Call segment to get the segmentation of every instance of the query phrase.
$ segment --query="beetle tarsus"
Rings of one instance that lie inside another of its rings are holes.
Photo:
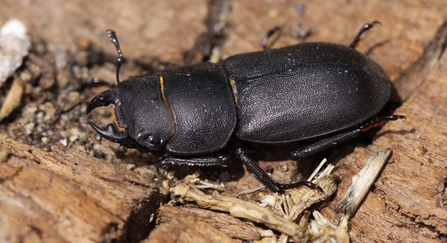
[[[402,115],[392,115],[388,116],[378,117],[366,123],[361,126],[362,132],[364,132],[369,130],[372,128],[384,125],[386,123],[389,121],[401,120],[405,120],[406,118],[406,116]]]
[[[291,189],[303,186],[305,186],[311,189],[315,189],[320,191],[320,192],[324,193],[323,189],[321,187],[314,183],[310,181],[301,181],[299,182],[287,184],[277,184],[282,191],[286,190],[287,189]]]
[[[378,21],[373,21],[373,22],[363,25],[361,29],[353,41],[350,45],[351,48],[355,48],[358,43],[359,42],[362,35],[364,33],[368,30],[372,28],[373,26],[377,24],[382,24]]]

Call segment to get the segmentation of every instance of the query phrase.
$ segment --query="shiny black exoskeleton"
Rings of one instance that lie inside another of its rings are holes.
[[[391,83],[383,69],[374,61],[354,49],[361,33],[373,26],[376,22],[364,26],[350,47],[332,43],[306,43],[277,49],[231,56],[219,64],[204,63],[161,71],[145,76],[118,82],[119,65],[117,69],[118,86],[114,89],[108,90],[98,95],[89,103],[86,114],[100,106],[115,105],[116,125],[110,124],[105,128],[101,128],[90,121],[90,125],[103,137],[128,147],[135,147],[163,155],[163,163],[203,166],[211,166],[227,164],[233,158],[226,148],[231,137],[241,141],[264,144],[277,144],[301,141],[307,145],[291,152],[291,158],[295,160],[326,149],[357,136],[372,127],[382,125],[385,121],[405,118],[398,115],[379,117],[377,115],[389,100]],[[264,184],[274,191],[280,191],[301,185],[316,186],[306,181],[290,184],[277,184],[248,155],[243,146],[237,145],[234,151],[235,156],[246,164]],[[120,54],[119,66],[123,58],[114,31],[109,31],[109,36]]]

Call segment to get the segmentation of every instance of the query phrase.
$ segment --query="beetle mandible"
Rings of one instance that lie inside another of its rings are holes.
[[[403,115],[377,116],[389,100],[392,84],[383,69],[374,61],[354,49],[361,34],[378,22],[364,25],[350,46],[331,43],[306,43],[280,48],[231,56],[219,64],[203,63],[166,70],[120,82],[119,71],[123,57],[115,32],[109,30],[108,34],[119,55],[116,75],[118,84],[115,89],[104,91],[91,100],[85,114],[100,106],[115,105],[116,124],[110,124],[104,129],[89,121],[90,125],[103,137],[128,147],[134,147],[163,156],[162,164],[201,166],[227,165],[235,156],[245,164],[270,190],[277,192],[302,185],[319,188],[312,183],[305,181],[288,184],[280,184],[273,181],[248,154],[239,142],[231,154],[227,149],[231,137],[246,142],[264,144],[280,144],[299,141],[307,144],[290,153],[294,160],[322,151],[360,135],[362,132],[391,120],[404,119]]]

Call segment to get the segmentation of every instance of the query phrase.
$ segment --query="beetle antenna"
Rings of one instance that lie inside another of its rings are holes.
[[[107,30],[106,32],[111,42],[115,45],[118,55],[117,64],[116,79],[118,84],[120,83],[119,76],[119,74],[120,68],[123,62],[123,56],[122,51],[119,44],[116,34],[113,30]]]
[[[382,24],[378,21],[373,21],[373,22],[365,24],[361,29],[353,41],[350,45],[351,48],[355,48],[358,43],[360,40],[361,35],[367,31],[367,30],[371,29],[374,25],[378,24]]]

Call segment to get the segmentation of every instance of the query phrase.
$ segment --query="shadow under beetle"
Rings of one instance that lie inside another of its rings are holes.
[[[119,82],[119,71],[123,56],[114,32],[109,30],[108,34],[119,54],[117,70],[117,87],[100,93],[88,105],[86,114],[100,106],[115,105],[116,124],[110,124],[105,128],[101,128],[92,122],[88,122],[102,137],[129,147],[134,147],[163,156],[162,164],[201,166],[227,165],[232,159],[232,154],[226,149],[231,138],[246,142],[265,144],[279,144],[299,141],[308,144],[291,152],[291,159],[296,160],[327,149],[352,138],[373,127],[381,125],[390,120],[405,119],[400,115],[376,117],[390,99],[391,83],[383,69],[374,61],[354,49],[361,34],[378,22],[364,25],[350,46],[331,43],[305,43],[281,48],[231,56],[219,64],[203,63],[160,71],[152,74]],[[275,183],[248,154],[242,145],[237,144],[233,154],[240,160],[267,186],[273,191],[280,192],[286,189],[304,185],[315,188],[320,188],[313,183],[305,181],[289,184]]]

